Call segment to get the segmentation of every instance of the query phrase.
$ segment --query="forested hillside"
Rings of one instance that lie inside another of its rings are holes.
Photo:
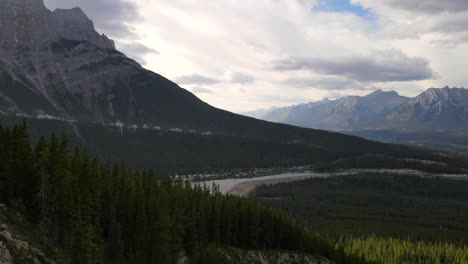
[[[44,237],[42,243],[49,244],[61,249],[68,255],[70,263],[175,263],[182,255],[189,256],[193,263],[205,263],[213,254],[207,245],[259,249],[279,249],[312,253],[330,258],[345,259],[342,263],[364,263],[360,260],[345,255],[343,249],[337,250],[326,242],[309,234],[306,229],[279,211],[266,208],[253,201],[222,195],[218,192],[211,193],[207,188],[192,188],[188,182],[170,180],[156,181],[153,172],[144,170],[138,171],[128,170],[123,164],[104,164],[92,158],[85,152],[78,150],[70,151],[67,139],[52,136],[48,139],[41,138],[34,147],[30,145],[26,123],[12,128],[0,128],[0,202],[25,214],[31,223],[40,230]]]

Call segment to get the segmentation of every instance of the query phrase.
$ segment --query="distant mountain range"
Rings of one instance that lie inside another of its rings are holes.
[[[321,101],[297,105],[265,111],[254,117],[266,120],[304,127],[340,131],[397,129],[414,131],[423,130],[455,130],[468,128],[468,90],[463,88],[452,88],[447,87],[439,89],[431,88],[413,98],[404,97],[393,91],[386,92],[379,90],[365,96],[349,96],[334,100],[325,99]]]

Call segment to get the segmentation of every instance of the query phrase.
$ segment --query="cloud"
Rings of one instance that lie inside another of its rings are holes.
[[[255,84],[256,81],[254,77],[250,75],[237,72],[234,73],[233,72],[229,78],[229,80],[230,82],[239,84],[244,85],[246,86]]]
[[[422,58],[410,58],[400,51],[392,51],[380,52],[367,56],[356,56],[325,58],[303,57],[295,57],[274,61],[274,69],[278,71],[291,71],[304,70],[319,74],[326,75],[343,76],[351,80],[365,82],[391,82],[414,81],[427,80],[433,78],[434,74],[429,65],[428,61]]]
[[[187,75],[181,76],[175,79],[175,82],[181,85],[209,85],[218,83],[222,82],[221,80],[214,78],[198,74],[194,74],[190,75]]]
[[[147,54],[148,53],[159,54],[159,52],[157,50],[140,43],[136,42],[126,42],[128,43],[122,42],[124,43],[120,43],[119,46],[121,49],[131,51],[131,52]]]
[[[240,84],[244,86],[254,85],[256,81],[254,77],[250,75],[237,72],[232,73],[228,72],[227,77],[221,78],[215,78],[195,73],[190,75],[186,75],[180,76],[176,78],[175,82],[182,85],[205,85],[222,84],[220,83],[227,84]]]
[[[435,39],[431,41],[431,43],[440,47],[446,48],[449,49],[454,49],[466,43],[468,43],[468,32],[466,33],[461,34],[456,38],[445,38]]]
[[[393,8],[419,13],[427,13],[432,14],[448,12],[452,13],[457,13],[465,11],[468,11],[468,1],[464,0],[352,0],[352,2],[356,4],[360,4],[366,7],[374,7],[377,5],[384,5]]]
[[[57,8],[67,8],[80,7],[95,24],[100,31],[114,38],[120,38],[135,37],[136,31],[131,25],[132,23],[141,19],[137,3],[133,1],[121,0],[44,0],[47,7],[53,10]]]
[[[234,87],[234,91],[237,93],[245,93],[248,91],[245,89],[240,87],[236,87],[235,89]]]
[[[332,91],[335,90],[345,90],[349,89],[360,90],[364,90],[368,89],[368,84],[364,83],[357,82],[349,79],[337,76],[320,76],[316,77],[296,78],[290,78],[281,82],[288,86],[299,88],[306,88],[326,90]]]
[[[117,48],[123,52],[143,65],[146,65],[145,55],[157,54],[155,55],[161,54],[157,50],[138,42],[120,42],[117,44]]]
[[[460,32],[467,31],[468,19],[468,18],[455,16],[455,17],[450,18],[439,22],[432,26],[431,29],[434,31],[445,33],[454,32]]]
[[[197,94],[210,94],[214,93],[212,91],[208,89],[203,87],[197,87],[199,86],[195,87],[194,87],[190,89],[191,92]]]
[[[445,0],[443,1],[435,0],[353,0],[353,3],[358,4],[373,11],[378,14],[378,18],[380,30],[376,33],[389,39],[396,38],[404,39],[421,38],[425,37],[442,39],[442,41],[432,39],[428,42],[435,44],[440,47],[456,47],[461,44],[466,43],[466,38],[460,35],[468,32],[468,1],[464,0]]]

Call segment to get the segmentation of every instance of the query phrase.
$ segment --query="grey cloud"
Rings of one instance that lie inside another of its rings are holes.
[[[160,53],[156,50],[143,44],[137,42],[134,42],[130,43],[120,43],[119,46],[120,47],[124,50],[129,50],[127,51],[138,53],[148,54],[155,53],[153,54],[158,54]]]
[[[182,85],[207,85],[214,84],[222,82],[222,81],[215,78],[213,78],[206,76],[198,74],[193,74],[191,75],[186,75],[176,78],[175,82]]]
[[[431,41],[436,45],[449,48],[454,48],[461,44],[468,42],[468,18],[465,14],[458,15],[444,16],[440,19],[436,20],[434,24],[427,32],[435,32],[440,33],[446,37],[444,38],[438,39]]]
[[[234,72],[230,78],[230,82],[235,83],[237,83],[243,85],[251,85],[255,84],[256,81],[254,77],[250,75],[245,74],[236,72],[235,74]]]
[[[181,76],[176,79],[176,83],[183,85],[183,84],[190,85],[210,85],[220,83],[232,83],[239,84],[244,86],[251,85],[255,84],[255,78],[249,75],[240,73],[232,73],[230,77],[223,79],[219,79],[211,77],[198,74],[194,74]],[[239,87],[238,90],[242,90]]]
[[[468,21],[467,17],[458,17],[457,19],[453,19],[441,21],[442,22],[438,23],[431,28],[433,32],[434,31],[445,33],[454,32],[458,32],[467,31]]]
[[[49,0],[45,0],[46,6],[51,9],[80,7],[103,33],[112,37],[122,38],[135,36],[135,32],[130,23],[134,22],[141,19],[136,3],[124,0]]]
[[[234,90],[239,93],[245,93],[248,91],[246,89],[238,87],[239,88],[235,88]]]
[[[121,43],[117,43],[117,47],[126,54],[137,61],[141,64],[144,65],[146,64],[146,60],[144,58],[145,55],[154,54],[160,54],[157,50],[138,42],[119,42]]]
[[[383,3],[391,7],[418,13],[427,13],[432,14],[448,12],[455,13],[461,12],[468,11],[468,1],[464,0],[383,0],[377,1],[373,0],[371,1],[379,2]],[[362,0],[358,0],[355,2],[362,2]]]
[[[436,39],[430,42],[433,44],[440,47],[449,49],[456,48],[460,45],[467,43],[468,43],[468,33],[463,33],[465,34],[460,34],[455,37],[451,38],[448,38]]]
[[[210,90],[206,88],[202,87],[193,87],[191,90],[192,93],[201,94],[211,94],[214,93]]]
[[[279,71],[286,71],[307,70],[319,74],[345,77],[351,80],[363,82],[389,82],[426,80],[434,77],[434,73],[430,67],[428,61],[422,58],[411,58],[398,51],[393,51],[389,52],[381,52],[367,57],[357,56],[351,57],[326,59],[322,58],[294,57],[273,62],[273,69]]]
[[[340,90],[351,89],[358,90],[367,89],[367,84],[365,84],[344,78],[332,76],[322,76],[324,77],[308,78],[293,78],[284,80],[282,83],[286,85],[298,88],[310,88],[326,90],[334,91],[335,90]]]

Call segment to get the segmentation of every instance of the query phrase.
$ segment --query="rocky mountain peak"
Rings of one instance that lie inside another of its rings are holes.
[[[369,98],[384,97],[400,97],[400,95],[395,91],[384,91],[380,89],[379,89],[375,91],[365,96],[365,97]]]
[[[52,14],[60,26],[61,28],[61,37],[66,39],[77,40],[85,40],[90,42],[100,47],[107,48],[115,49],[115,45],[113,41],[106,37],[104,34],[100,35],[95,31],[93,23],[80,8],[76,7],[71,9],[56,9]]]
[[[425,105],[429,104],[449,102],[450,101],[458,101],[464,98],[466,99],[468,96],[468,90],[464,88],[451,88],[447,86],[443,88],[431,88],[427,90],[419,95],[414,99],[414,103],[417,103]]]
[[[46,9],[43,0],[0,0],[0,4],[8,4],[14,7],[22,7],[27,8],[32,10],[37,9]]]
[[[411,122],[424,126],[437,124],[452,127],[463,126],[463,124],[468,118],[468,90],[463,88],[453,88],[445,87],[443,88],[430,88],[411,100],[409,102],[398,107],[387,116],[391,120],[396,120],[406,122]]]
[[[376,90],[368,95],[368,96],[377,95],[383,94],[385,92],[381,89],[377,89],[379,90]]]
[[[43,0],[0,0],[0,47],[4,50],[14,50],[18,47],[27,47],[36,49],[42,46],[45,42],[62,38],[71,40],[88,41],[102,48],[108,48],[115,49],[114,42],[103,35],[98,34],[95,30],[93,23],[84,13],[81,9],[77,8],[69,9],[58,9],[52,12],[45,7]]]
[[[88,23],[91,22],[84,12],[83,12],[81,8],[77,7],[73,7],[75,8],[67,9],[57,9],[53,11],[54,16],[58,18],[62,18],[64,20],[75,21],[84,23]]]

